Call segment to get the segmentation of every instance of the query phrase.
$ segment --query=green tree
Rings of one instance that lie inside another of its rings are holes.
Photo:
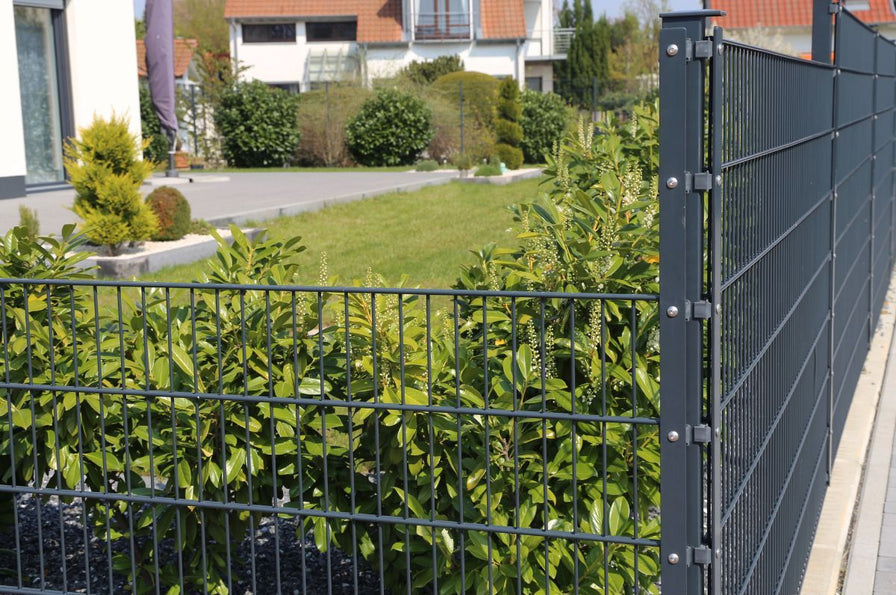
[[[566,59],[555,64],[555,70],[559,93],[575,104],[589,108],[593,102],[593,89],[595,82],[600,88],[609,78],[609,65],[611,25],[605,17],[595,22],[590,2],[583,0],[573,0],[572,8],[566,0],[560,13],[561,26],[574,28],[575,32]]]
[[[225,0],[174,0],[174,16],[175,34],[180,37],[196,39],[202,52],[209,52],[213,54],[223,54],[229,52],[229,34],[228,25],[224,17]]]

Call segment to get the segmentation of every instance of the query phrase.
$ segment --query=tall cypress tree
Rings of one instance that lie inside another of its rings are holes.
[[[574,103],[589,109],[593,103],[593,90],[596,83],[599,90],[609,77],[609,66],[611,26],[604,16],[595,23],[590,0],[573,0],[572,6],[565,0],[560,13],[560,22],[562,26],[574,28],[575,33],[565,61],[555,63],[555,77],[558,83],[556,87],[563,96]]]

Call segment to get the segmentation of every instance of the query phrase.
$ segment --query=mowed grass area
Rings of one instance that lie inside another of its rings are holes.
[[[454,283],[462,265],[475,262],[472,252],[490,243],[508,246],[516,245],[516,227],[508,207],[513,204],[533,200],[541,191],[538,178],[501,186],[453,183],[427,188],[411,193],[395,193],[326,208],[319,211],[263,222],[259,225],[268,228],[268,238],[279,239],[300,235],[306,251],[296,255],[284,255],[300,264],[299,284],[318,285],[321,281],[321,262],[325,253],[329,284],[366,284],[369,271],[382,276],[387,286],[397,285],[406,275],[405,287],[448,288]],[[140,280],[184,282],[198,280],[204,267],[202,263],[193,263],[142,276]]]

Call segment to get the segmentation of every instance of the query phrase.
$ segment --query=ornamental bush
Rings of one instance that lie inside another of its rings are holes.
[[[346,142],[349,150],[356,161],[361,165],[374,166],[403,165],[413,164],[426,147],[433,135],[432,124],[432,111],[423,100],[412,94],[395,89],[383,89],[363,104],[359,112],[346,126]]]
[[[362,105],[371,95],[371,91],[365,88],[353,85],[331,83],[328,88],[313,90],[301,94],[298,111],[299,127],[301,139],[296,152],[296,159],[299,164],[311,166],[349,166],[353,162],[345,143],[345,132],[347,123],[358,114]]]
[[[141,145],[130,132],[125,118],[113,116],[109,121],[96,117],[90,126],[81,130],[79,137],[66,143],[64,160],[66,171],[76,192],[74,212],[83,219],[82,230],[92,243],[106,247],[111,254],[116,254],[123,243],[143,241],[150,238],[157,228],[156,217],[141,199],[139,187],[152,171],[152,164],[139,158]]]
[[[542,163],[553,152],[553,147],[561,142],[570,126],[573,112],[562,97],[553,93],[541,93],[527,89],[521,93],[521,115],[520,122],[523,132],[523,137],[521,145],[524,155],[525,161],[529,163]]]
[[[291,163],[300,139],[298,120],[298,96],[290,94],[283,90],[269,86],[260,80],[243,83],[237,83],[222,90],[214,114],[215,124],[222,139],[222,151],[224,159],[233,167],[279,167]]]
[[[493,129],[498,92],[499,80],[493,76],[478,72],[465,71],[452,73],[441,76],[432,84],[432,90],[450,101],[453,106],[459,106],[460,97],[462,92],[465,121],[469,119],[486,128]]]
[[[521,113],[519,88],[517,82],[513,79],[504,79],[501,83],[499,89],[499,97],[496,108],[495,132],[497,141],[494,150],[509,170],[519,169],[523,162],[523,154],[520,148],[523,138],[523,130],[519,123]]]
[[[191,211],[189,203],[180,191],[174,188],[166,186],[162,186],[152,191],[146,198],[146,202],[156,215],[158,222],[158,229],[151,239],[158,241],[167,241],[180,239],[190,231],[191,225]]]
[[[163,132],[152,102],[147,83],[140,82],[139,87],[141,130],[141,135],[144,142],[143,157],[151,162],[167,164],[169,144],[168,140]]]

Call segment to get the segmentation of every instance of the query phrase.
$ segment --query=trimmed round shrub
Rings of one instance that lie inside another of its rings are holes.
[[[165,185],[152,191],[146,198],[146,202],[156,215],[158,222],[158,230],[151,238],[156,241],[168,241],[180,239],[190,231],[191,225],[191,211],[188,201],[179,190]]]
[[[345,133],[347,147],[358,164],[372,166],[405,165],[413,164],[426,147],[433,135],[431,110],[423,100],[411,94],[394,89],[383,89],[363,104],[360,111],[347,125]]]
[[[464,114],[465,118],[471,118],[484,127],[491,129],[493,125],[498,92],[499,79],[485,73],[464,71],[447,74],[440,77],[433,83],[432,90],[451,101],[454,106],[459,106],[459,96],[462,85]]]
[[[512,170],[519,169],[523,163],[523,153],[521,149],[504,143],[497,143],[494,147],[494,151],[507,168]]]
[[[555,144],[559,144],[563,139],[573,118],[573,112],[562,97],[554,93],[541,93],[529,90],[524,90],[521,96],[522,115],[520,121],[523,132],[523,138],[521,146],[526,161],[530,163],[539,163],[545,161],[545,156],[551,154]]]
[[[298,124],[298,97],[259,81],[240,83],[224,89],[221,93],[219,103],[214,112],[216,126],[222,138],[222,154],[229,165],[236,167],[281,167],[292,160],[300,140]]]

